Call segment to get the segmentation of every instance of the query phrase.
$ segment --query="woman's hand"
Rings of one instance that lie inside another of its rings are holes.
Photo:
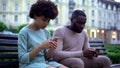
[[[57,46],[57,41],[53,40],[50,40],[49,43],[49,49],[47,53],[45,55],[46,59],[48,59],[52,58],[53,53]]]
[[[50,49],[48,48],[52,49],[55,49],[57,46],[57,41],[55,40],[47,40],[45,41],[39,46],[43,49]]]
[[[39,47],[43,49],[47,49],[51,47],[50,46],[49,40],[47,40],[43,42]]]

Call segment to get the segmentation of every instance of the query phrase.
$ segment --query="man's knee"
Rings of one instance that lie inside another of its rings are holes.
[[[109,58],[105,56],[100,56],[98,61],[104,66],[110,66],[111,64],[111,62]]]

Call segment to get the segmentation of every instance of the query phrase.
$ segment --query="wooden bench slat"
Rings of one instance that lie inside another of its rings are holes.
[[[96,47],[96,49],[101,50],[107,50],[103,47]]]
[[[0,34],[0,68],[19,68],[18,54],[18,44],[17,46],[18,42],[18,35],[8,34]]]
[[[113,64],[112,63],[111,68],[120,68],[120,64]]]
[[[0,54],[0,59],[18,59],[18,54]]]
[[[103,43],[89,43],[92,45],[99,45],[103,46],[105,44]]]
[[[19,62],[17,61],[0,61],[0,67],[8,67],[9,68],[10,67],[15,68],[19,68]]]
[[[15,47],[8,46],[10,47],[6,46],[0,46],[0,52],[17,52],[18,51],[18,47],[17,46]]]
[[[94,45],[90,44],[91,47],[104,47],[104,45]]]
[[[104,42],[99,40],[93,40],[95,41],[91,40],[88,42],[90,43],[90,47],[92,47],[98,49],[100,52],[99,56],[100,55],[107,55],[106,50],[104,46]]]
[[[103,41],[97,40],[90,40],[89,43],[103,43]]]
[[[103,55],[107,56],[107,53],[105,51],[104,53],[100,53],[99,55]]]
[[[0,46],[4,45],[9,46],[17,46],[15,45],[19,42],[17,40],[13,40],[5,39],[0,39]]]
[[[15,35],[11,34],[13,35],[9,34],[0,34],[0,38],[3,39],[18,39],[18,35]]]

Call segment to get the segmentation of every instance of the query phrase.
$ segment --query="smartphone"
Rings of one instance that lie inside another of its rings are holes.
[[[56,41],[57,42],[59,38],[60,37],[56,37],[52,39],[54,40],[52,41]]]

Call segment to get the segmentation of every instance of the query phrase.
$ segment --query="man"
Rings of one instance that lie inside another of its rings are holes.
[[[83,30],[86,23],[86,15],[83,11],[79,10],[75,10],[72,14],[71,19],[71,24],[67,26],[62,27],[57,29],[54,34],[54,37],[59,37],[58,44],[53,56],[54,60],[55,60],[69,67],[70,68],[110,68],[110,65],[111,63],[109,58],[105,56],[100,56],[96,57],[96,53],[94,49],[90,48],[89,41],[87,33]]]

